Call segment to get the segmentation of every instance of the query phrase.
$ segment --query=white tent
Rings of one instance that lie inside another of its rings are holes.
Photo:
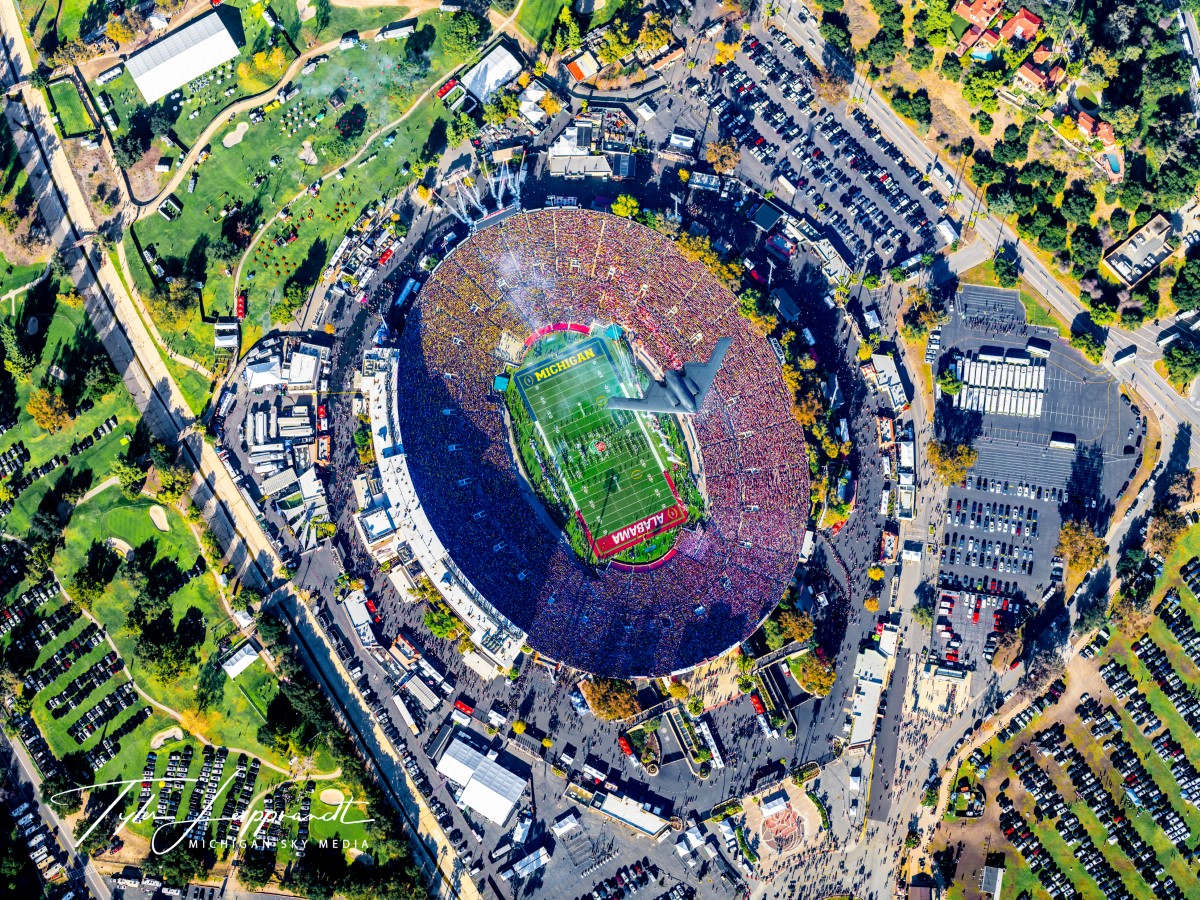
[[[217,12],[211,12],[185,25],[129,58],[126,65],[147,104],[153,103],[214,68],[237,57],[240,50]]]
[[[266,360],[248,364],[244,371],[244,377],[250,390],[255,390],[268,387],[276,387],[282,384],[281,365],[278,357],[273,357]]]
[[[486,101],[490,95],[518,76],[522,67],[519,60],[503,46],[498,46],[463,77],[463,86],[481,102]]]
[[[457,737],[447,749],[437,766],[437,771],[453,782],[463,787],[460,802],[496,824],[503,825],[522,796],[525,788],[525,780],[481,753]]]
[[[247,642],[221,665],[230,679],[234,679],[252,665],[258,658],[258,652],[252,642]]]

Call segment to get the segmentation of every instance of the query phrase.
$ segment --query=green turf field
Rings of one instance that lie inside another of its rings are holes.
[[[650,436],[643,414],[605,408],[608,396],[631,393],[617,363],[622,351],[617,344],[600,338],[589,338],[535,359],[514,375],[517,387],[566,494],[566,503],[582,515],[597,556],[604,557],[636,544],[660,530],[681,524],[685,515],[665,474],[667,468]]]
[[[94,130],[95,126],[84,106],[74,82],[67,78],[50,83],[47,89],[55,112],[59,119],[59,130],[63,136],[68,137],[86,134]]]

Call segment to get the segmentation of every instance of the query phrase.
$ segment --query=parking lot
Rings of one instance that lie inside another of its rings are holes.
[[[1019,416],[1013,403],[1002,407],[1006,412],[980,412],[963,405],[940,412],[939,429],[953,440],[971,442],[979,457],[965,482],[950,489],[939,541],[939,585],[950,606],[942,605],[937,630],[944,659],[971,667],[991,662],[1000,634],[1016,625],[1062,573],[1054,557],[1064,510],[1083,515],[1101,530],[1140,460],[1145,424],[1140,412],[1120,393],[1117,380],[1091,365],[1049,330],[1027,326],[1018,291],[963,285],[949,320],[942,328],[940,369],[961,356],[1002,360],[993,367],[1019,362],[1024,370],[1044,364],[1045,378],[1035,416],[1027,403]]]
[[[671,111],[646,124],[645,131],[651,144],[665,144],[674,127],[700,136],[699,144],[723,138],[736,139],[742,151],[737,174],[763,191],[774,191],[774,202],[794,212],[809,214],[861,267],[877,255],[881,269],[914,253],[934,249],[934,226],[946,201],[859,110],[851,114],[843,103],[826,110],[810,85],[816,67],[784,31],[772,25],[766,31],[746,38],[732,63],[711,69],[707,79],[688,77],[681,104],[671,100]]]

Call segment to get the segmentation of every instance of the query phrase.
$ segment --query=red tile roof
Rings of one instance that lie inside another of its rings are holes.
[[[1015,38],[1026,41],[1031,41],[1037,34],[1043,24],[1043,20],[1022,6],[1016,14],[1001,27],[1000,34],[1006,41],[1011,41]]]
[[[986,28],[999,11],[1002,5],[1002,0],[975,0],[969,4],[966,0],[959,0],[954,9],[954,14],[981,28]]]

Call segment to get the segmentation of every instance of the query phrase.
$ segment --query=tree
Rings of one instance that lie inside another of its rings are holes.
[[[849,93],[849,89],[846,80],[836,71],[831,68],[827,68],[820,71],[813,79],[814,89],[825,105],[831,106],[845,100]]]
[[[437,637],[452,640],[468,633],[466,627],[460,618],[444,603],[439,600],[431,600],[429,606],[423,617],[423,624]]]
[[[58,389],[54,387],[44,387],[33,390],[26,403],[26,411],[40,428],[52,434],[57,432],[67,425],[70,420],[68,408]]]
[[[869,612],[874,613],[878,612],[879,608],[879,597],[871,596],[865,599],[864,604],[865,609]]]
[[[715,172],[723,175],[732,172],[740,162],[740,151],[737,143],[732,137],[724,140],[714,141],[707,144],[705,149],[706,159],[712,166]]]
[[[657,13],[649,13],[645,18],[637,39],[639,47],[649,52],[654,53],[667,46],[673,39],[669,19]]]
[[[641,711],[633,685],[627,681],[597,677],[581,683],[580,688],[589,706],[597,718],[608,721],[632,717]]]
[[[1192,255],[1185,260],[1171,289],[1170,297],[1173,303],[1181,310],[1189,310],[1200,308],[1200,255]],[[9,340],[5,339],[4,344],[7,350]],[[1126,217],[1126,228],[1129,221]]]
[[[622,20],[610,25],[608,30],[605,34],[603,42],[596,52],[598,59],[606,65],[610,65],[623,59],[634,51],[635,47],[634,41],[630,34],[628,23]]]
[[[620,194],[613,202],[611,206],[611,212],[615,215],[626,218],[632,218],[637,215],[640,208],[638,201],[632,196],[628,194]]]
[[[712,63],[715,66],[721,66],[731,62],[734,58],[739,45],[735,43],[716,42],[715,45]]]
[[[553,118],[559,114],[562,110],[563,106],[561,102],[554,94],[547,92],[539,102],[540,108],[546,113],[548,117]]]
[[[1096,197],[1080,182],[1075,182],[1064,196],[1061,206],[1061,210],[1065,218],[1070,222],[1081,223],[1089,222],[1097,206]]]
[[[277,851],[254,843],[242,853],[237,870],[237,877],[239,882],[251,891],[257,891],[274,879],[277,860]]]
[[[1104,344],[1089,331],[1079,330],[1072,332],[1068,345],[1078,350],[1093,363],[1099,363],[1103,357]]]
[[[155,499],[164,504],[171,505],[178,501],[191,486],[192,482],[192,472],[186,465],[172,465],[156,469],[160,486]]]
[[[885,576],[885,571],[880,565],[873,565],[868,568],[867,573],[869,579],[873,582],[881,582]]]
[[[1104,539],[1097,534],[1088,523],[1076,520],[1067,520],[1061,527],[1056,553],[1067,560],[1069,569],[1076,573],[1083,573],[1091,570],[1103,560],[1107,549]]]
[[[556,21],[553,34],[553,45],[555,53],[563,53],[569,50],[577,49],[582,43],[581,33],[579,25],[572,13],[571,4],[567,3],[563,7]]]
[[[952,369],[947,368],[938,375],[937,382],[939,388],[945,393],[951,396],[957,395],[963,389],[963,383],[955,374]]]
[[[948,486],[960,484],[977,461],[977,452],[969,446],[960,444],[953,446],[940,440],[933,440],[928,444],[927,455],[930,463],[939,479]]]
[[[527,725],[523,720],[517,719],[512,722],[511,729],[514,734],[520,735],[525,733],[527,729]]]
[[[473,13],[466,11],[458,11],[451,15],[442,33],[442,47],[448,55],[462,59],[468,57],[475,52],[481,40],[482,20]]]
[[[451,146],[457,146],[477,135],[478,128],[473,118],[465,112],[459,111],[452,120],[447,130],[447,139]]]
[[[912,68],[917,71],[927,70],[931,67],[934,57],[933,50],[929,46],[922,44],[917,44],[909,51],[908,56],[909,63]]]
[[[668,688],[668,692],[669,696],[678,701],[683,702],[687,701],[690,695],[690,691],[686,685],[680,682],[671,682]]]
[[[145,481],[145,473],[139,468],[120,459],[115,459],[111,465],[111,474],[117,478],[123,493],[127,499],[135,499],[140,495],[142,486]]]
[[[819,657],[815,651],[810,651],[795,658],[789,663],[791,670],[802,688],[806,691],[817,696],[827,696],[831,691],[836,679],[836,672],[833,667]]]
[[[482,117],[484,122],[495,127],[503,126],[508,119],[515,117],[519,114],[520,105],[516,94],[507,90],[500,90],[495,93],[483,107]]]
[[[24,343],[11,322],[7,319],[0,322],[0,343],[4,350],[4,367],[18,382],[27,382],[32,374],[37,362],[36,358],[25,349]]]
[[[314,22],[316,33],[320,34],[330,25],[332,14],[332,9],[331,0],[316,0],[314,7],[315,11]]]
[[[1193,345],[1175,341],[1163,354],[1163,361],[1168,371],[1171,382],[1177,386],[1185,387],[1191,384],[1200,372],[1200,350]]]
[[[1011,288],[1016,286],[1020,278],[1020,265],[1014,253],[1010,252],[1001,252],[994,258],[993,267],[997,281],[1002,287]]]
[[[105,27],[105,35],[119,45],[135,39],[136,33],[132,27],[126,22],[119,19],[111,19]]]

